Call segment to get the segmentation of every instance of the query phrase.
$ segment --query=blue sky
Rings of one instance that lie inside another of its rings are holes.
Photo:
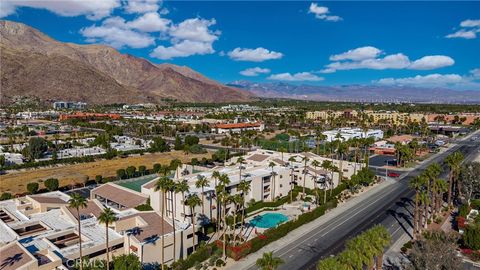
[[[155,63],[167,62],[191,67],[211,78],[224,82],[239,80],[249,80],[263,82],[285,81],[295,83],[330,85],[360,84],[434,86],[461,89],[480,90],[480,2],[387,2],[375,1],[367,2],[297,1],[293,2],[279,1],[254,2],[207,1],[110,0],[96,1],[90,0],[36,1],[2,0],[0,15],[6,19],[25,23],[61,41],[89,44],[100,43],[114,46],[122,52],[146,58]]]

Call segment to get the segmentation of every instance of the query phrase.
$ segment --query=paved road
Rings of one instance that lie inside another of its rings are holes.
[[[457,143],[458,145],[424,163],[416,169],[406,173],[394,183],[385,187],[381,192],[376,193],[343,212],[329,221],[309,232],[293,243],[288,244],[274,252],[275,256],[279,256],[286,262],[278,268],[282,270],[307,269],[315,269],[316,262],[320,259],[340,252],[344,247],[345,241],[376,224],[380,223],[386,226],[393,235],[393,240],[396,240],[411,227],[411,202],[414,192],[408,188],[408,179],[419,174],[430,164],[434,162],[441,163],[446,156],[456,150],[461,150],[465,156],[473,152],[478,152],[480,148],[479,142],[465,141]],[[249,269],[256,269],[255,265],[251,265]]]

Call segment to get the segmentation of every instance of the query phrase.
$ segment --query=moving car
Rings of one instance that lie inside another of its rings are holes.
[[[400,175],[399,173],[393,172],[389,172],[387,175],[390,177],[398,178]]]

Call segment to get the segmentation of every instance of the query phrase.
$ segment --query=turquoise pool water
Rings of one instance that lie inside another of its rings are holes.
[[[256,227],[263,228],[270,228],[275,226],[288,220],[288,217],[283,214],[279,213],[266,213],[261,215],[260,215],[253,218],[249,223],[252,225]]]

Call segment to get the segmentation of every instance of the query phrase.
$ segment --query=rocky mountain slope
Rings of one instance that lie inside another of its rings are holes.
[[[182,67],[169,64],[156,65],[144,59],[121,53],[111,47],[100,45],[82,45],[59,42],[36,30],[24,24],[8,21],[0,21],[1,79],[1,93],[0,98],[3,103],[10,101],[14,96],[34,96],[46,101],[56,100],[83,101],[93,104],[126,103],[149,102],[158,103],[165,98],[174,99],[185,102],[238,102],[250,100],[253,95],[246,91],[226,86],[209,79],[187,67]]]

